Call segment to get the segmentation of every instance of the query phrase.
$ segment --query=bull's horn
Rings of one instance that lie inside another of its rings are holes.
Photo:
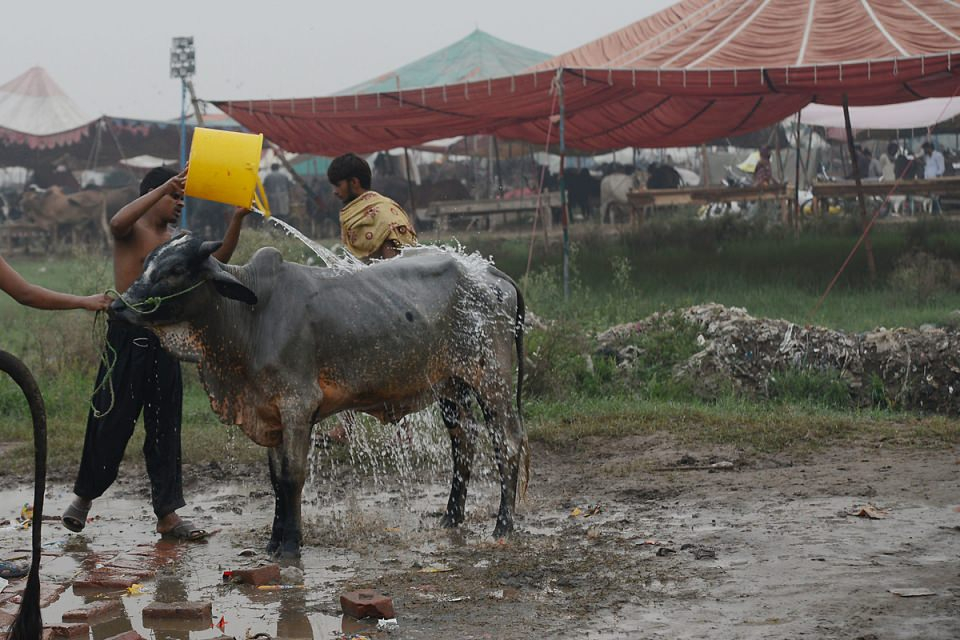
[[[205,241],[201,243],[199,250],[200,257],[204,259],[209,256],[220,248],[222,244],[222,241]]]

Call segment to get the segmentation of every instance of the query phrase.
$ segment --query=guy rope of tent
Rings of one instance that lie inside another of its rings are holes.
[[[541,167],[537,193],[537,198],[530,239],[526,269],[523,282],[527,282],[531,269],[535,235],[538,220],[543,215],[542,202],[542,196],[546,173],[548,166],[545,165]],[[553,125],[553,116],[555,112],[558,93],[554,93],[554,96],[548,121],[545,145],[545,153],[549,152],[551,138]],[[544,221],[545,251],[548,246],[546,231],[547,227],[546,221]],[[545,215],[552,215],[549,209]]]
[[[869,243],[868,234],[879,217],[881,212],[904,178],[909,173],[916,158],[914,157],[909,161],[886,194],[884,199],[875,209],[870,219],[866,222],[862,233],[846,258],[822,294],[808,314],[807,319],[808,324],[812,321],[841,275],[855,255],[861,244]],[[863,199],[862,189],[858,178],[857,183],[861,204]],[[853,161],[855,176],[860,176],[855,158]],[[852,140],[852,129],[848,126],[848,139]],[[935,125],[928,128],[928,136],[932,134]],[[952,98],[956,98],[960,90],[959,86]],[[945,111],[949,102],[944,104]]]

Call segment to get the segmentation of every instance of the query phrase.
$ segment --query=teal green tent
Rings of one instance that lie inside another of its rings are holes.
[[[466,37],[444,48],[413,62],[369,80],[336,93],[335,95],[349,95],[361,93],[394,92],[399,88],[403,90],[508,76],[518,73],[551,57],[547,54],[507,42],[477,29]]]
[[[290,160],[291,165],[298,175],[305,176],[318,176],[325,177],[327,169],[333,159],[326,157],[306,154],[302,154]]]

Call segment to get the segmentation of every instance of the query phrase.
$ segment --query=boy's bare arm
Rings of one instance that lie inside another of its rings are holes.
[[[234,211],[231,221],[224,235],[222,245],[212,256],[219,261],[225,264],[229,262],[238,243],[239,236],[244,218],[250,213],[251,209],[238,207]]]
[[[109,225],[112,236],[116,239],[122,239],[130,234],[138,220],[155,204],[164,196],[169,195],[182,197],[186,181],[187,169],[185,169],[159,187],[150,191],[124,206],[111,219]]]

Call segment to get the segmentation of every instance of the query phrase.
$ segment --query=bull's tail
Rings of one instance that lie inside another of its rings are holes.
[[[525,322],[525,305],[522,293],[519,287],[514,283],[517,299],[517,308],[515,322],[515,341],[518,360],[517,389],[516,394],[517,418],[520,423],[523,436],[520,453],[523,466],[523,474],[519,481],[518,494],[522,500],[525,495],[529,481],[530,465],[530,451],[526,430],[522,428],[522,386],[524,374],[524,357],[523,338]]]
[[[518,360],[518,373],[516,399],[518,416],[522,421],[522,389],[524,362],[523,338],[525,321],[525,305],[521,291],[516,285],[514,285],[517,296],[517,307],[515,323],[515,341]]]
[[[523,427],[522,406],[522,386],[524,374],[524,357],[523,338],[525,322],[525,304],[521,290],[514,280],[509,276],[492,265],[489,270],[498,277],[508,282],[513,288],[516,293],[517,304],[514,327],[516,351],[518,360],[517,367],[516,403],[517,417],[522,435],[519,455],[522,461],[523,469],[523,474],[518,480],[517,495],[522,499],[525,495],[529,481],[530,467],[530,451],[526,431]]]
[[[9,640],[35,640],[41,637],[42,629],[42,622],[40,610],[40,585],[39,576],[41,553],[41,528],[45,487],[47,449],[46,418],[43,400],[38,386],[30,371],[19,359],[4,351],[0,351],[0,370],[6,372],[23,391],[29,407],[33,423],[35,455],[35,489],[32,522],[32,561],[26,587],[22,595],[21,606],[9,630]]]

